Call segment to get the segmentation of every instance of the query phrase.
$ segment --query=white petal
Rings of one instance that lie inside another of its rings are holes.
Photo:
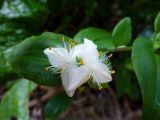
[[[79,44],[75,46],[71,49],[70,53],[72,56],[72,58],[81,57],[84,52],[84,48],[83,44]]]
[[[64,87],[66,92],[70,97],[73,96],[74,93],[76,89],[88,80],[88,76],[89,74],[88,69],[84,66],[80,67],[74,66],[70,66],[67,68],[61,73],[62,83]]]
[[[70,68],[69,67],[67,68],[63,71],[61,73],[61,77],[63,86],[68,96],[72,97],[75,91],[74,89],[72,90],[68,90],[68,89],[70,82]]]
[[[86,38],[84,38],[84,44],[89,44],[96,48],[97,48],[97,46],[96,43],[95,45],[93,41]]]
[[[63,68],[69,61],[70,59],[70,55],[68,51],[69,50],[67,50],[64,48],[50,48],[52,49],[48,48],[44,50],[44,52],[47,56],[51,65],[54,67],[59,67]]]
[[[71,90],[77,89],[79,87],[86,82],[89,78],[90,73],[89,72],[88,68],[86,66],[82,66],[80,67],[75,68],[77,67],[75,67],[71,69],[70,79],[70,83],[68,89]]]
[[[94,69],[92,73],[93,80],[94,80],[99,83],[103,83],[110,82],[112,79],[111,72],[108,68],[107,65],[104,64],[99,62],[100,63],[97,63],[94,67]]]
[[[83,56],[84,60],[88,63],[86,64],[92,64],[99,59],[99,54],[98,53],[97,46],[91,41],[85,38],[84,39],[84,47],[85,51],[84,51]]]

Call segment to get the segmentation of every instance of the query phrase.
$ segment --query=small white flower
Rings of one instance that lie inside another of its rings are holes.
[[[95,82],[99,85],[101,84],[99,83],[104,83],[108,82],[112,80],[110,68],[110,66],[107,62],[107,65],[102,62],[104,62],[108,59],[103,55],[99,56],[99,51],[98,53],[97,47],[93,42],[85,38],[83,44],[79,45],[82,48],[80,49],[79,49],[76,55],[76,56],[80,57],[83,61],[83,65],[80,66],[78,70],[76,67],[71,73],[70,80],[71,81],[69,86],[68,90],[73,91],[84,83],[90,78],[92,78],[94,82]],[[79,76],[80,78],[77,81],[77,79]],[[79,69],[81,68],[83,68],[84,69]]]
[[[73,47],[69,47],[69,49],[65,47],[63,48],[48,48],[44,50],[44,52],[48,57],[49,61],[52,66],[49,68],[55,72],[60,71],[61,75],[62,83],[67,93],[70,97],[73,96],[74,93],[76,89],[92,77],[93,81],[100,85],[100,83],[104,83],[108,82],[112,80],[110,68],[108,63],[106,64],[103,63],[108,59],[103,55],[99,56],[98,52],[97,47],[93,42],[85,38],[83,44],[80,44]]]

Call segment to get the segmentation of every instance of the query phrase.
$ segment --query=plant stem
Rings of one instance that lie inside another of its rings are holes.
[[[132,46],[128,47],[118,48],[113,49],[109,49],[109,52],[120,52],[131,51],[132,50]]]

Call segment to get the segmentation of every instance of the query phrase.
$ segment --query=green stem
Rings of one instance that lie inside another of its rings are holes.
[[[132,46],[127,47],[121,48],[109,49],[109,52],[120,52],[131,51],[132,50]]]

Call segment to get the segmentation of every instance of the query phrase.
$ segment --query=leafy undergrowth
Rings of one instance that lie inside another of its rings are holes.
[[[83,88],[79,89],[76,93],[70,106],[60,117],[59,120],[139,120],[141,116],[141,105],[140,101],[132,100],[125,96],[119,99],[116,98],[116,94],[114,90],[110,87],[110,88],[106,90],[104,89],[99,91],[88,88],[88,86],[83,86]],[[56,88],[40,86],[35,90],[33,92],[30,96],[29,106],[30,114],[30,120],[45,120],[45,107],[48,100],[49,100],[59,92],[64,90],[62,89],[64,88]],[[0,93],[5,93],[5,89],[4,87],[0,89]]]

